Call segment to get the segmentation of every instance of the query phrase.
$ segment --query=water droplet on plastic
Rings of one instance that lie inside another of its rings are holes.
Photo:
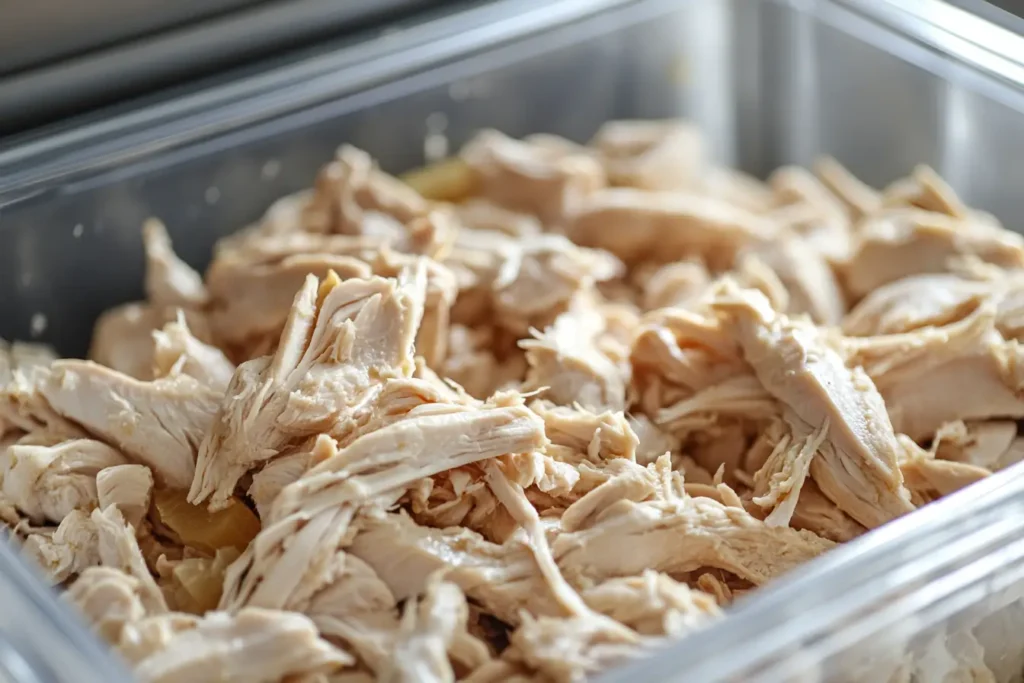
[[[32,317],[30,323],[30,333],[33,337],[37,337],[44,333],[48,325],[48,321],[45,315],[41,313],[35,313]]]
[[[265,180],[271,180],[277,177],[280,172],[281,163],[276,160],[272,159],[264,163],[261,169],[261,177]]]

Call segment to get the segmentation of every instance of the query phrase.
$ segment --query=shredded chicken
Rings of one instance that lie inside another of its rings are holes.
[[[0,341],[0,523],[11,540],[133,669],[138,680],[297,683],[582,681],[722,618],[722,608],[836,546],[1024,459],[1024,240],[968,205],[927,166],[878,191],[829,157],[806,169],[785,166],[763,181],[711,164],[698,129],[684,121],[613,121],[585,145],[548,134],[515,140],[495,131],[481,131],[454,157],[396,179],[360,150],[344,145],[320,172],[313,189],[278,200],[257,223],[218,242],[204,277],[175,254],[167,230],[154,218],[144,225],[146,299],[109,310],[96,321],[89,360],[61,360],[47,347]],[[879,680],[987,680],[988,667],[1019,671],[986,651],[968,629],[954,644],[925,640]]]

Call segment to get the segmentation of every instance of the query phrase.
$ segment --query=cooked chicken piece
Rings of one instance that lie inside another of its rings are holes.
[[[312,201],[315,193],[311,187],[279,198],[274,201],[257,222],[246,227],[233,234],[227,235],[219,240],[215,248],[255,238],[301,232],[305,230],[304,219],[307,208]]]
[[[59,358],[53,348],[45,344],[24,342],[17,342],[9,343],[0,337],[0,384],[9,381],[11,373],[15,370],[25,371],[34,367],[47,367]]]
[[[501,206],[535,215],[546,225],[559,225],[589,195],[606,184],[605,174],[599,162],[590,156],[554,146],[515,140],[493,130],[486,130],[477,134],[460,152],[460,156],[477,175],[479,195]]]
[[[311,596],[308,602],[300,607],[313,620],[323,637],[340,640],[356,655],[362,665],[374,672],[379,672],[388,665],[399,629],[399,612],[395,598],[370,567],[354,556],[338,553],[336,566],[338,575],[328,586]]]
[[[543,526],[536,510],[526,497],[522,487],[508,478],[498,461],[491,461],[486,466],[486,479],[489,487],[521,527],[526,542],[551,593],[566,614],[587,620],[597,630],[602,631],[605,638],[618,643],[634,643],[638,640],[635,633],[613,620],[593,611],[567,581],[556,564]]]
[[[845,354],[848,364],[863,367],[881,387],[920,372],[920,366],[935,367],[955,357],[975,355],[1002,341],[995,329],[996,308],[991,301],[980,299],[962,317],[942,326],[931,325],[904,333],[866,337],[848,337],[832,336],[833,345]]]
[[[541,617],[536,618],[524,613],[522,622],[510,637],[510,647],[503,655],[504,660],[517,664],[524,671],[533,673],[529,679],[566,683],[585,680],[588,676],[624,663],[630,659],[644,653],[638,642],[629,643],[610,638],[608,633],[592,620],[577,616],[566,618]],[[515,680],[506,673],[505,677],[489,680]]]
[[[138,379],[147,380],[152,378],[154,342],[152,334],[164,323],[164,314],[147,303],[126,303],[108,310],[101,314],[95,325],[88,357],[96,362]]]
[[[166,609],[144,562],[131,527],[126,525],[120,511],[114,506],[104,510],[94,509],[91,515],[77,509],[70,512],[57,528],[28,529],[23,546],[24,553],[38,565],[53,583],[60,583],[89,567],[101,564],[121,568],[137,577],[148,594],[145,604],[148,610]]]
[[[304,516],[293,515],[273,524],[267,524],[248,546],[239,559],[227,569],[220,605],[222,610],[235,611],[247,605],[272,609],[301,609],[314,594],[331,584],[344,557],[338,550],[351,534],[350,526],[355,512],[355,506],[346,506]]]
[[[222,394],[185,375],[143,382],[88,361],[65,360],[55,363],[39,390],[56,412],[80,426],[92,435],[116,447],[128,457],[149,467],[158,483],[175,488],[186,488],[191,484],[199,443],[210,428]]]
[[[734,487],[744,491],[753,487],[752,473],[745,468],[744,459],[757,435],[765,430],[765,425],[777,420],[777,415],[773,413],[770,418],[756,418],[749,414],[737,416],[713,414],[703,423],[694,418],[682,432],[685,436],[682,451],[689,454],[693,463],[709,475],[699,483],[712,484],[718,489],[720,484],[726,484],[726,488]],[[687,491],[692,493],[691,484],[698,484],[687,475]],[[719,491],[711,496],[724,502]]]
[[[808,204],[823,213],[846,217],[846,209],[841,199],[831,192],[827,185],[808,170],[797,166],[784,166],[773,171],[769,179],[768,183],[775,193],[780,204],[784,205],[799,204]]]
[[[700,195],[675,192],[650,192],[629,188],[611,188],[595,192],[583,201],[569,223],[566,234],[574,242],[582,246],[605,249],[629,264],[644,260],[664,263],[699,256],[711,266],[728,266],[739,250],[752,242],[772,239],[780,232],[776,223],[720,200]]]
[[[701,183],[703,191],[710,196],[737,206],[757,214],[768,213],[776,206],[777,200],[770,187],[758,178],[738,170],[724,167],[710,168],[704,176]]]
[[[769,527],[742,509],[724,505],[712,499],[678,494],[679,483],[661,483],[662,492],[655,498],[635,502],[642,492],[638,489],[626,498],[608,495],[604,487],[618,486],[614,479],[583,497],[563,515],[572,519],[582,516],[574,509],[578,506],[589,511],[575,530],[558,536],[551,545],[558,565],[571,580],[600,580],[639,574],[646,569],[675,574],[705,567],[719,568],[758,585],[829,549],[834,544],[813,534],[784,527]],[[659,461],[651,475],[664,478],[665,467]],[[602,501],[596,507],[593,498]]]
[[[463,308],[473,312],[477,309],[487,309],[491,304],[492,294],[491,290],[506,262],[511,263],[510,268],[518,269],[521,262],[522,242],[500,231],[479,229],[464,229],[457,232],[450,251],[443,262],[456,273],[460,287],[460,299],[474,298],[469,304],[462,302]],[[476,321],[466,320],[467,324]]]
[[[166,601],[149,570],[138,545],[134,529],[125,520],[120,510],[116,507],[109,507],[103,510],[93,510],[90,519],[96,530],[96,535],[99,559],[103,566],[116,568],[130,575],[139,582],[138,591],[140,600],[148,615],[167,612]]]
[[[200,449],[196,475],[188,498],[194,505],[210,498],[211,507],[222,506],[245,472],[322,432],[342,433],[366,420],[381,386],[381,377],[409,375],[413,369],[413,342],[422,313],[425,294],[425,271],[420,267],[397,281],[378,278],[348,280],[340,284],[335,276],[327,278],[322,285],[311,275],[297,295],[275,356],[254,359],[239,366],[226,393],[225,399]]]
[[[1000,456],[999,460],[991,470],[995,471],[1008,468],[1024,460],[1024,438],[1018,437],[1013,442],[1008,450]]]
[[[271,461],[252,477],[252,482],[247,493],[254,503],[261,519],[268,519],[273,502],[281,491],[288,485],[299,479],[310,467],[314,463],[329,457],[323,453],[328,450],[332,456],[336,451],[336,447],[327,445],[327,440],[317,439],[312,452],[303,452],[281,456]]]
[[[795,529],[804,529],[820,536],[838,543],[847,542],[865,533],[867,529],[840,510],[836,505],[823,495],[815,482],[809,479],[805,481],[798,500],[789,523]]]
[[[404,225],[428,212],[428,202],[405,183],[381,171],[371,157],[363,151],[348,145],[344,145],[337,150],[335,159],[322,168],[317,179],[314,194],[304,213],[304,228],[310,232],[393,237],[402,235]]]
[[[463,230],[457,237],[451,253],[444,261],[455,273],[462,289],[452,318],[463,324],[478,324],[481,316],[494,312],[499,325],[518,336],[524,336],[531,327],[542,327],[551,323],[556,315],[564,311],[577,294],[590,290],[595,284],[619,276],[622,272],[622,264],[610,254],[597,250],[578,247],[559,235],[549,234],[539,235],[528,240],[516,240],[501,233],[481,230]]]
[[[410,484],[415,480],[453,468],[505,454],[523,453],[544,447],[547,443],[542,420],[523,406],[512,406],[479,408],[440,404],[428,405],[410,411],[405,418],[363,435],[283,489],[273,504],[271,519],[280,520],[292,514],[310,515],[322,510],[366,500]]]
[[[145,284],[148,302],[134,302],[115,307],[103,313],[95,323],[88,357],[98,363],[138,379],[149,380],[153,378],[154,349],[153,333],[164,325],[184,316],[195,331],[197,337],[205,342],[211,337],[205,315],[200,309],[208,302],[208,294],[200,276],[176,256],[171,247],[170,240],[163,225],[154,219],[149,219],[143,229],[143,239],[146,247],[147,263]]]
[[[901,379],[881,386],[895,428],[917,440],[926,439],[945,423],[955,420],[967,420],[1024,417],[1024,402],[1018,397],[1019,389],[1017,383],[1008,385],[1003,375],[1005,358],[1000,347],[981,347],[978,354],[951,355],[926,368],[924,360],[912,368],[906,368]]]
[[[176,320],[153,332],[154,344],[153,355],[154,365],[152,373],[153,378],[172,377],[180,373],[191,376],[215,390],[223,391],[227,388],[235,369],[234,364],[230,362],[220,349],[204,343],[193,336],[187,324],[184,313],[179,310]]]
[[[40,428],[53,427],[55,421],[61,421],[37,395],[36,385],[47,369],[57,358],[52,349],[46,345],[17,342],[11,344],[0,338],[0,440],[13,433],[15,439],[20,437],[19,432],[30,432]]]
[[[0,490],[0,525],[6,526],[10,532],[17,528],[23,528],[23,518],[11,501],[7,500]]]
[[[698,261],[689,260],[666,264],[659,267],[641,280],[643,292],[642,304],[645,311],[674,306],[685,306],[697,298],[712,281],[705,265]]]
[[[233,615],[213,611],[185,628],[173,629],[162,646],[134,660],[134,675],[143,683],[171,683],[183,680],[214,683],[275,683],[283,678],[321,672],[329,673],[353,662],[351,656],[320,638],[313,623],[303,615],[249,607]],[[122,634],[122,640],[133,639],[134,631],[145,629],[149,621],[173,617],[148,617],[137,624],[129,624]]]
[[[126,662],[133,665],[167,648],[169,643],[180,633],[196,629],[200,619],[193,615],[173,612],[142,619],[125,625],[116,649]]]
[[[842,277],[848,297],[856,302],[879,287],[912,275],[949,272],[951,258],[959,256],[974,256],[985,262],[1007,269],[1024,267],[1024,237],[991,225],[969,219],[960,219],[919,209],[892,209],[869,218],[860,225],[850,257],[842,266]]]
[[[477,398],[486,398],[498,390],[515,385],[522,381],[527,371],[526,356],[517,347],[499,356],[495,352],[500,343],[496,343],[497,331],[492,327],[471,328],[461,325],[453,325],[449,332],[448,356],[442,365],[441,374],[461,386],[471,395]]]
[[[281,606],[299,598],[292,594],[302,579],[302,593],[323,585],[322,562],[330,562],[330,555],[319,564],[311,558],[300,566],[309,566],[306,577],[291,570],[288,562],[315,553],[331,553],[338,547],[357,506],[389,491],[400,493],[418,479],[454,467],[507,453],[523,452],[544,446],[542,421],[521,405],[484,409],[441,404],[427,405],[410,411],[406,417],[355,439],[349,446],[312,469],[282,491],[274,502],[269,519],[273,521],[260,535],[230,574],[239,585],[226,595],[223,605],[242,604]]]
[[[521,239],[531,237],[540,233],[543,229],[540,223],[534,216],[509,210],[489,201],[476,198],[471,198],[453,207],[456,216],[462,225],[475,230],[499,232],[510,237]]]
[[[900,435],[905,455],[900,464],[907,486],[919,506],[944,496],[982,479],[992,473],[987,469],[966,463],[936,459],[933,454],[920,448],[910,438]]]
[[[590,143],[599,154],[611,185],[634,187],[646,190],[679,190],[692,189],[705,169],[705,159],[703,138],[697,126],[677,120],[659,121],[612,121],[602,126]]]
[[[814,166],[815,173],[827,187],[845,206],[854,220],[859,220],[880,210],[882,206],[882,197],[878,191],[864,183],[854,175],[834,158],[827,156],[819,159]]]
[[[823,257],[799,238],[772,241],[751,246],[743,255],[753,255],[767,266],[778,278],[787,293],[788,307],[781,310],[789,314],[807,314],[818,324],[828,326],[838,325],[842,321],[845,310],[845,304],[840,287],[830,267]]]
[[[740,374],[728,378],[720,383],[699,390],[687,398],[658,411],[655,417],[656,421],[661,427],[677,433],[686,433],[696,426],[702,428],[706,426],[708,416],[715,418],[723,416],[756,420],[768,419],[776,414],[779,408],[774,398],[757,378],[749,374]]]
[[[928,638],[914,649],[911,666],[906,681],[968,681],[980,683],[996,683],[1001,680],[1013,680],[1009,679],[997,679],[985,661],[985,650],[969,629],[955,630],[953,625],[941,625],[933,630],[925,631]]]
[[[994,288],[988,283],[968,280],[953,274],[930,274],[907,277],[877,288],[865,297],[845,318],[842,325],[844,333],[854,336],[866,336],[905,333],[928,326],[943,326],[959,321],[975,310],[983,299],[994,294]]]
[[[592,411],[610,410],[619,412],[625,408],[626,386],[629,380],[629,366],[627,362],[617,362],[601,349],[600,341],[607,328],[607,323],[601,312],[583,301],[577,301],[570,309],[556,318],[553,325],[533,338],[520,341],[520,346],[525,349],[529,368],[523,387],[524,391],[541,390],[544,397],[559,405],[578,404]]]
[[[807,170],[792,166],[786,166],[774,171],[768,181],[774,192],[781,207],[768,214],[778,222],[789,227],[811,247],[831,262],[846,258],[850,249],[851,235],[850,218],[845,206],[826,186]]]
[[[539,573],[536,564],[527,547],[514,538],[503,544],[489,543],[478,534],[462,527],[435,529],[419,526],[404,514],[385,514],[366,517],[361,522],[361,530],[348,549],[349,553],[359,558],[372,568],[399,601],[425,591],[426,577],[441,569],[447,570],[445,578],[458,586],[471,598],[500,620],[510,624],[518,624],[522,610],[532,614],[557,615],[559,611],[557,604]]]
[[[679,439],[662,430],[644,415],[632,415],[627,417],[632,431],[639,438],[635,448],[635,459],[638,464],[645,466],[651,464],[664,454],[670,454],[678,452],[682,446]]]
[[[124,625],[141,620],[147,614],[141,598],[142,584],[138,579],[118,569],[107,567],[89,567],[82,572],[64,594],[64,597],[78,608],[95,631],[103,640],[112,645],[118,645]]]
[[[403,272],[412,271],[421,266],[425,268],[426,282],[424,309],[415,341],[416,354],[423,358],[429,367],[438,369],[447,355],[450,315],[450,311],[458,293],[458,283],[455,274],[448,268],[432,260],[398,253],[385,248],[371,264],[375,275],[392,278],[402,277]]]
[[[642,635],[679,637],[704,625],[709,621],[720,617],[721,613],[714,599],[705,593],[694,590],[663,573],[647,570],[636,576],[609,580],[583,592],[583,598],[592,608],[630,627]]]
[[[133,302],[112,308],[102,313],[94,326],[88,358],[100,364],[141,380],[152,380],[155,346],[153,335],[166,324],[173,322],[182,315],[196,338],[204,343],[212,337],[205,313],[193,310],[184,310],[174,307],[158,307],[147,303]]]
[[[210,319],[219,344],[231,346],[243,346],[258,338],[279,333],[285,322],[296,292],[310,274],[323,279],[333,270],[343,279],[370,277],[370,265],[361,257],[384,244],[384,240],[347,236],[296,233],[237,243],[233,248],[225,245],[218,248],[206,275],[211,297]]]
[[[912,207],[963,219],[970,217],[970,211],[953,190],[931,167],[920,165],[914,168],[911,176],[895,181],[882,192],[882,203],[884,207]]]
[[[494,543],[505,543],[519,526],[486,485],[478,466],[469,466],[452,470],[415,482],[408,491],[410,511],[416,523],[435,528],[463,526],[479,533],[487,540]],[[580,477],[573,466],[536,453],[515,456],[516,462],[531,455],[530,464],[535,464],[538,471],[530,473],[539,491],[562,494],[567,493]]]
[[[707,305],[709,296],[713,300],[716,291],[720,289],[722,281],[733,281],[742,287],[759,291],[767,298],[773,309],[780,311],[788,311],[790,307],[790,296],[779,275],[758,256],[745,249],[738,257],[734,271],[721,280],[716,281],[715,286],[705,291],[701,298],[697,303],[698,307]]]
[[[623,413],[609,411],[595,413],[577,406],[558,406],[544,400],[536,400],[529,405],[531,409],[543,418],[547,437],[556,445],[567,447],[583,454],[592,462],[601,462],[613,458],[623,457],[632,460],[636,459],[637,451],[640,440]],[[658,429],[651,424],[650,430]]]
[[[28,435],[42,436],[44,445],[51,445],[60,441],[87,437],[86,433],[79,427],[59,414],[49,404],[40,391],[41,385],[48,380],[50,373],[48,369],[30,368],[25,371],[18,369],[14,370],[6,384],[0,383],[0,438],[18,441]]]
[[[215,249],[215,257],[206,276],[212,297],[211,320],[221,343],[246,348],[254,340],[270,334],[277,336],[283,326],[295,293],[310,273],[324,279],[332,269],[343,279],[368,277],[373,273],[389,276],[394,272],[377,272],[374,268],[393,271],[396,258],[380,252],[422,254],[439,258],[448,251],[455,227],[452,219],[443,212],[433,212],[403,228],[403,239],[369,235],[328,235],[303,232],[265,235],[257,233],[225,240]],[[428,263],[428,279],[433,283],[435,273],[445,270],[440,264]]]
[[[58,524],[73,510],[91,511],[98,503],[98,474],[106,468],[123,465],[127,462],[121,453],[101,442],[87,439],[77,439],[50,445],[15,444],[8,447],[5,454],[0,453],[0,480],[5,497],[36,525],[47,521]]]
[[[428,588],[422,603],[413,598],[406,603],[397,639],[386,666],[378,674],[378,681],[390,683],[406,683],[455,682],[456,676],[451,659],[456,661],[463,672],[470,673],[491,659],[486,646],[467,632],[466,625],[469,614],[465,598],[460,589],[452,583],[434,581]]]
[[[693,396],[702,390],[720,384],[737,376],[750,374],[749,366],[743,361],[739,346],[717,317],[680,309],[663,309],[646,315],[635,333],[631,354],[634,388],[645,413],[653,415],[660,409]]]
[[[560,522],[561,531],[570,533],[591,525],[608,506],[622,500],[637,502],[647,500],[658,492],[658,482],[655,477],[656,466],[640,467],[624,461],[610,464],[600,473],[603,475],[597,485],[592,486],[563,513]],[[663,463],[662,456],[655,463]]]
[[[994,471],[999,469],[1004,455],[1010,450],[1017,436],[1017,422],[1006,420],[994,420],[966,424],[960,421],[942,426],[936,434],[931,448],[936,458],[968,464]]]
[[[1017,342],[1005,342],[993,328],[995,313],[993,305],[983,303],[963,319],[943,327],[927,327],[907,334],[843,340],[848,363],[863,366],[883,395],[894,428],[917,441],[929,440],[944,424],[960,420],[1024,417],[1024,401],[1018,395],[1023,380],[1017,374],[1019,348]]]
[[[737,291],[731,300],[724,298],[717,305],[731,319],[747,360],[766,389],[785,406],[784,416],[795,438],[804,439],[822,427],[827,434],[810,463],[810,472],[823,493],[854,519],[871,529],[913,509],[897,464],[901,451],[881,395],[865,372],[861,368],[848,369],[839,354],[828,344],[821,331],[805,321],[790,319],[773,311],[764,297],[757,292]],[[785,471],[780,469],[761,475],[773,477]],[[788,466],[790,461],[785,459],[779,466]]]
[[[57,528],[29,534],[23,543],[22,551],[53,585],[59,585],[69,578],[82,572],[86,569],[100,564],[98,535],[96,527],[88,513],[81,510],[72,510],[61,522]]]
[[[622,264],[609,254],[596,250],[578,248],[561,235],[545,234],[529,239],[503,263],[492,286],[495,310],[498,315],[528,322],[537,320],[540,316],[563,309],[577,292],[588,289],[596,283],[614,278],[622,273]]]
[[[173,250],[171,241],[164,225],[158,219],[150,218],[144,224],[142,233],[146,254],[146,275],[145,288],[148,301],[156,308],[168,307],[201,308],[208,302],[209,296],[203,284],[201,276],[179,258]]]
[[[808,436],[793,441],[788,435],[777,444],[761,469],[754,474],[754,495],[753,502],[763,508],[770,511],[764,521],[768,526],[788,526],[796,508],[801,491],[809,473],[811,463],[829,432],[830,421],[827,416],[821,426]]]
[[[575,493],[582,476],[580,466],[584,463],[575,464],[563,457],[563,450],[552,444],[545,448],[545,452],[536,451],[520,454],[515,454],[504,457],[505,473],[514,482],[525,489],[529,489],[531,493],[538,491],[550,498],[561,500],[572,497]],[[499,543],[507,540],[508,533],[497,537]],[[559,458],[553,457],[547,453],[555,453]],[[499,510],[505,510],[499,505]],[[509,532],[514,531],[514,526]]]
[[[694,582],[699,590],[713,596],[715,603],[720,606],[726,606],[733,602],[735,597],[732,590],[729,585],[713,572],[709,571],[700,574]]]
[[[619,502],[609,508],[594,527],[558,537],[553,546],[558,564],[567,574],[592,579],[636,574],[646,568],[673,573],[708,566],[725,569],[756,585],[760,585],[829,549],[833,544],[807,532],[784,527],[769,527],[742,510],[708,498],[688,498],[680,503],[650,502],[641,503]]]

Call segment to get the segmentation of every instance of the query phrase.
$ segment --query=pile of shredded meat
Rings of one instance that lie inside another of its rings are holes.
[[[546,134],[520,140],[482,131],[456,157],[400,179],[387,175],[361,150],[343,146],[308,191],[278,201],[260,222],[218,243],[204,278],[176,257],[164,226],[152,219],[143,229],[147,258],[146,299],[109,310],[96,324],[89,360],[58,359],[43,346],[0,344],[0,517],[8,534],[145,682],[578,681],[715,621],[732,600],[834,547],[1024,458],[1016,423],[1024,415],[1024,239],[964,203],[926,166],[881,191],[867,186],[829,158],[810,171],[787,166],[763,182],[708,162],[695,128],[684,122],[609,122],[586,147]],[[972,675],[986,666],[975,656],[956,664]]]

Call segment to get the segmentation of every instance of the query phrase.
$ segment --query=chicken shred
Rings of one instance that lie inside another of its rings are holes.
[[[456,156],[399,178],[388,174],[364,151],[346,145],[322,168],[312,189],[277,200],[257,223],[219,241],[202,277],[175,254],[167,229],[155,218],[143,225],[146,299],[109,309],[96,321],[88,360],[59,359],[49,347],[0,340],[0,520],[5,534],[133,669],[138,680],[297,683],[582,681],[713,623],[731,602],[870,530],[1024,459],[1024,239],[968,205],[935,171],[922,165],[882,190],[870,187],[832,158],[776,170],[765,182],[712,164],[699,129],[687,121],[610,121],[585,145],[544,133],[517,140],[493,130],[480,131]],[[985,679],[994,661],[969,631],[954,645],[930,639],[878,680]]]

